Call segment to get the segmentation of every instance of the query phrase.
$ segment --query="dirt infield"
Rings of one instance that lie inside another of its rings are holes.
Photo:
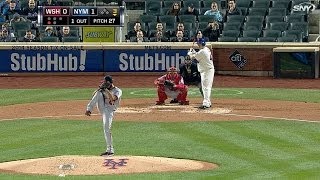
[[[319,116],[320,108],[318,103],[312,103],[281,101],[259,100],[229,99],[220,99],[213,97],[214,107],[209,110],[201,111],[196,108],[202,100],[198,98],[191,99],[191,104],[188,106],[171,105],[155,106],[155,99],[146,98],[142,99],[124,99],[114,119],[116,121],[167,121],[171,122],[178,121],[226,121],[245,120],[268,119],[276,119],[306,121],[319,121]],[[30,160],[0,164],[0,171],[22,173],[51,174],[64,176],[70,174],[76,175],[105,174],[125,173],[156,172],[150,167],[164,166],[163,171],[169,171],[200,170],[216,168],[216,165],[203,162],[195,162],[195,164],[187,165],[190,161],[182,160],[168,160],[168,158],[159,159],[154,157],[140,158],[128,156],[116,157],[118,163],[122,159],[131,159],[125,167],[121,167],[121,172],[113,170],[109,171],[105,171],[105,167],[101,165],[105,159],[101,159],[101,157],[89,157],[89,159],[82,156],[76,157],[54,157],[47,159],[40,159]],[[13,105],[0,107],[1,121],[6,120],[36,118],[51,118],[55,119],[58,118],[78,120],[100,120],[99,114],[94,114],[90,117],[84,116],[84,111],[89,99],[87,101],[47,102]],[[103,76],[47,76],[43,77],[0,77],[0,88],[95,88],[100,82]],[[214,87],[237,87],[268,88],[290,88],[313,89],[320,89],[320,79],[277,79],[262,77],[216,76],[214,83]],[[135,87],[153,87],[152,83],[156,76],[114,76],[115,85],[122,88]],[[70,166],[70,163],[66,165],[69,169],[68,173],[59,171],[58,164],[63,165],[60,160],[66,158],[68,162],[77,162],[78,167],[84,164],[100,165],[93,170],[84,167],[88,172],[80,168]],[[143,162],[135,166],[130,162],[139,162]],[[170,164],[176,167],[177,169],[171,167]],[[54,167],[53,170],[46,167]],[[21,167],[29,167],[29,169],[25,169]],[[28,166],[22,165],[27,162]],[[128,168],[132,166],[137,168]],[[96,169],[102,169],[100,172]],[[167,166],[164,162],[168,162]]]

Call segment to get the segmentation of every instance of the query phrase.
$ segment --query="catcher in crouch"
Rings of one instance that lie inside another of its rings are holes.
[[[181,105],[189,105],[189,101],[187,99],[186,101],[188,90],[188,86],[184,84],[184,82],[183,77],[179,74],[178,73],[176,68],[174,67],[170,67],[167,74],[164,75],[154,81],[155,85],[157,85],[157,91],[159,100],[156,103],[156,105],[164,105],[165,101],[168,97],[172,98],[171,102],[169,103],[178,103]]]

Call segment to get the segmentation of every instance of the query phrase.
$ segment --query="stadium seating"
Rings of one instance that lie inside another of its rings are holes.
[[[41,37],[40,41],[41,40],[43,42],[59,42],[59,38],[57,37]]]
[[[261,31],[257,30],[244,30],[243,33],[243,37],[249,37],[256,38],[260,37],[261,33]]]
[[[197,0],[183,0],[182,3],[183,3],[183,7],[189,7],[187,6],[192,4],[194,8],[198,8],[197,9],[201,8],[201,1]]]
[[[177,21],[177,20],[176,16],[172,15],[162,15],[160,16],[159,17],[159,22],[166,23],[166,27],[170,29],[174,29],[175,28],[175,24]]]
[[[248,15],[255,16],[265,16],[267,13],[267,9],[265,8],[249,8]]]
[[[279,42],[297,42],[296,37],[294,36],[281,36],[283,37],[278,37],[277,40]]]
[[[63,37],[62,41],[63,39],[63,42],[80,42],[80,37],[76,36],[74,37]]]
[[[286,30],[283,32],[283,36],[295,36],[295,37],[297,41],[298,42],[302,42],[303,40],[302,35],[303,37],[303,32],[302,32],[299,30]]]
[[[180,15],[178,16],[179,22],[187,23],[185,22],[192,23],[196,23],[197,19],[196,20],[196,16],[192,15]]]
[[[257,22],[245,22],[243,26],[243,30],[257,30],[261,31],[263,28],[263,23]]]
[[[237,38],[235,37],[231,37],[223,36],[218,38],[218,42],[233,42],[237,41]]]
[[[252,7],[255,8],[268,8],[270,5],[270,1],[268,0],[254,0],[252,3]]]
[[[232,37],[237,38],[239,37],[241,32],[239,31],[241,30],[223,30],[222,32],[222,36],[228,37]]]
[[[240,42],[255,42],[258,40],[256,38],[252,37],[239,37],[237,41]]]
[[[242,25],[241,22],[225,22],[223,25],[223,30],[240,30]]]
[[[273,37],[258,37],[257,40],[259,42],[276,42],[277,38]]]
[[[149,15],[160,15],[162,6],[161,3],[161,1],[155,0],[149,0],[145,2],[145,13]]]
[[[268,29],[273,30],[278,30],[282,32],[286,30],[287,30],[288,25],[287,22],[272,22],[274,23],[270,23],[270,28]]]

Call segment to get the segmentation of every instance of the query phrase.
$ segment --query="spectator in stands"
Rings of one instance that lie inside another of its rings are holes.
[[[1,14],[3,14],[3,10],[7,8],[9,8],[9,3],[10,5],[11,0],[5,0],[0,2],[0,6]]]
[[[180,10],[181,12],[181,7],[179,2],[175,2],[172,4],[172,8],[168,10],[166,14],[168,15],[172,15],[177,16],[181,14]]]
[[[160,22],[159,21],[156,25],[156,31],[150,33],[150,34],[149,38],[154,37],[156,37],[157,32],[160,32],[158,31],[163,32],[164,30],[164,28],[162,23]]]
[[[171,42],[189,42],[189,40],[186,36],[185,38],[184,35],[183,31],[179,30],[176,32],[176,36],[172,38],[171,37]]]
[[[228,8],[225,15],[224,21],[226,22],[227,20],[227,16],[234,15],[242,15],[242,13],[240,9],[238,8],[237,8],[235,0],[229,0],[228,4]]]
[[[126,34],[126,39],[127,41],[131,39],[132,37],[136,37],[138,31],[142,31],[144,36],[144,37],[148,34],[143,30],[142,29],[141,22],[137,21],[134,26],[134,29],[128,32],[127,36]]]
[[[0,40],[0,42],[15,42],[16,40],[14,36],[11,36],[13,35],[6,30],[2,30],[2,36]]]
[[[204,14],[205,15],[210,15],[214,17],[214,19],[213,20],[222,24],[223,24],[223,15],[220,11],[219,8],[218,3],[214,1],[214,2],[211,3],[211,9],[207,10]]]
[[[35,0],[29,0],[28,7],[24,8],[22,12],[22,15],[25,15],[27,19],[31,21],[32,23],[36,23],[36,22],[38,18],[37,15],[38,17],[38,8],[37,8]]]
[[[44,37],[57,37],[56,31],[55,33],[54,30],[52,26],[48,26],[45,28],[45,32],[41,35]]]
[[[203,32],[200,30],[198,30],[195,36],[192,40],[193,41],[198,42],[199,39],[203,38],[206,42],[209,41],[209,38],[203,35]],[[195,40],[193,39],[196,38]]]
[[[32,34],[32,31],[31,30],[27,30],[25,35],[22,40],[22,42],[38,42],[39,41],[37,37],[35,36],[37,35]]]
[[[190,38],[189,35],[189,31],[184,29],[184,24],[181,22],[180,21],[177,25],[177,27],[175,31],[173,32],[174,36],[176,35],[177,31],[182,31],[184,35],[184,37]]]
[[[10,26],[12,26],[12,24],[22,22],[26,22],[27,20],[19,15],[20,14],[16,13],[12,16],[12,19],[10,21]]]
[[[58,6],[61,4],[54,0],[46,0],[47,1],[43,1],[41,4],[41,6]]]
[[[71,33],[70,28],[69,26],[63,26],[62,29],[62,33],[60,30],[58,34],[59,38],[60,41],[63,42],[63,38],[66,37],[77,36],[79,35]]]
[[[1,25],[1,29],[0,32],[4,31],[2,30],[7,30],[8,31],[8,35],[9,33],[11,37],[15,37],[14,31],[10,25],[8,24],[10,23],[5,22],[7,23],[5,23]]]
[[[17,13],[18,14],[22,13],[19,11],[21,10],[17,8],[16,5],[16,1],[12,0],[9,5],[9,8],[7,8],[3,9],[3,15],[5,16],[5,20],[9,22],[11,18],[10,17]]]
[[[219,36],[220,38],[221,31],[219,27],[219,26],[218,22],[214,21],[213,22],[209,22],[207,27],[203,30],[203,35],[206,37],[208,37],[209,41],[214,42],[218,41]]]
[[[144,36],[144,35],[142,31],[137,31],[136,37],[132,37],[131,40],[131,42],[136,42],[140,43],[143,42],[147,42],[147,40]]]
[[[163,31],[157,31],[155,37],[151,38],[150,37],[150,42],[167,42],[168,40],[168,38],[163,35]]]
[[[198,16],[199,15],[199,11],[196,9],[195,9],[193,4],[189,4],[187,8],[183,13],[185,15],[193,15]]]

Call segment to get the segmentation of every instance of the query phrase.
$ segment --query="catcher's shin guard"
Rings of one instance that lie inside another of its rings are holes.
[[[167,96],[165,92],[165,87],[163,86],[158,86],[158,89],[157,90],[159,102],[164,102],[167,98]]]
[[[179,89],[180,91],[179,96],[178,94],[177,100],[180,102],[186,102],[187,100],[186,101],[187,96],[188,88],[185,84],[184,87]]]

